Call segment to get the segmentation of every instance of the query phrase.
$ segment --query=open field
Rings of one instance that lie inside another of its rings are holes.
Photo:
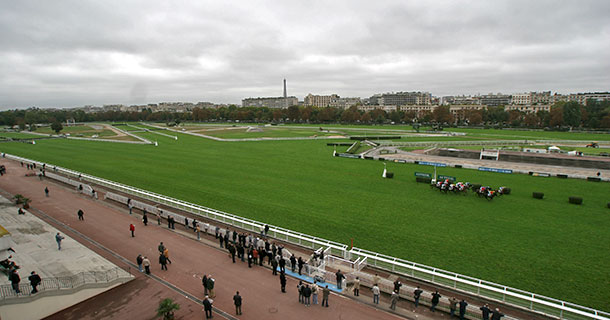
[[[71,136],[82,137],[90,137],[94,135],[98,135],[100,137],[111,137],[116,135],[112,130],[104,129],[99,129],[86,125],[79,125],[77,126],[64,126],[60,133],[61,134],[70,134]],[[41,127],[36,130],[37,133],[52,134],[57,134],[49,127]]]
[[[26,133],[20,132],[0,132],[0,137],[12,138],[21,139],[34,138],[38,138],[42,136]]]
[[[605,206],[610,200],[610,184],[579,180],[510,175],[442,167],[438,173],[457,177],[462,181],[512,187],[512,194],[489,201],[472,196],[445,195],[415,182],[414,171],[432,173],[432,167],[404,164],[388,163],[388,170],[395,173],[395,179],[385,180],[380,177],[384,165],[379,161],[344,159],[331,157],[333,148],[326,146],[327,141],[218,142],[183,134],[176,140],[151,133],[136,133],[144,138],[159,140],[159,146],[113,144],[62,139],[42,140],[35,145],[12,143],[0,143],[0,151],[48,162],[247,217],[348,244],[353,237],[356,246],[553,297],[605,310],[610,310],[610,271],[605,266],[610,265],[610,210]],[[583,196],[583,206],[568,204],[568,196]],[[532,199],[533,191],[545,192],[545,200]]]

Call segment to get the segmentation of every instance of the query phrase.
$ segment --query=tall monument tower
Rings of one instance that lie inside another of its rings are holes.
[[[287,91],[286,80],[285,78],[283,81],[283,95],[285,108],[288,108]]]

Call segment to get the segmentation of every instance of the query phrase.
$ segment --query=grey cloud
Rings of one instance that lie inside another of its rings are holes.
[[[247,96],[276,96],[281,94],[281,80],[288,77],[289,93],[295,95],[338,93],[343,96],[368,96],[377,92],[408,90],[425,90],[437,95],[548,90],[565,92],[609,90],[610,80],[607,52],[610,47],[610,22],[605,15],[610,9],[610,1],[437,1],[433,3],[418,1],[324,1],[292,2],[252,1],[229,2],[83,1],[4,1],[0,13],[0,108],[25,107],[33,105],[67,107],[87,104],[142,103],[165,101],[209,101],[236,103]]]

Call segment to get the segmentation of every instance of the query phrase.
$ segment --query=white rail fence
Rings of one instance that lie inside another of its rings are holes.
[[[610,313],[551,298],[479,279],[389,256],[358,248],[349,249],[346,245],[271,225],[268,235],[283,241],[313,250],[323,247],[332,255],[353,261],[366,259],[366,263],[377,268],[418,279],[467,293],[519,307],[546,315],[563,319],[589,319],[610,320]],[[144,199],[178,209],[183,211],[256,233],[262,232],[266,224],[256,221],[144,190],[104,179],[63,168],[57,167],[57,171],[68,176],[79,177],[83,180]],[[6,154],[6,158],[31,163],[35,163],[42,166],[41,162]],[[325,273],[328,278],[335,278],[333,273]]]

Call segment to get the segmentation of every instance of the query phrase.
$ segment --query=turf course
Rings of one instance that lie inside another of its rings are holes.
[[[66,140],[42,140],[36,144],[2,143],[0,151],[44,161],[243,216],[344,243],[353,238],[356,246],[603,310],[610,310],[610,233],[610,209],[605,207],[610,198],[610,184],[578,180],[509,175],[451,168],[440,169],[439,173],[458,177],[461,181],[512,187],[512,194],[489,202],[471,195],[465,197],[441,194],[425,185],[415,183],[414,172],[432,172],[432,167],[389,163],[388,169],[396,174],[392,180],[381,179],[382,163],[378,161],[333,158],[329,140],[315,141],[218,142],[182,134],[177,141],[151,133],[137,133],[143,137],[159,141],[159,146]],[[584,200],[582,207],[568,204],[568,196],[582,196]],[[532,191],[545,192],[544,201],[531,198]]]

